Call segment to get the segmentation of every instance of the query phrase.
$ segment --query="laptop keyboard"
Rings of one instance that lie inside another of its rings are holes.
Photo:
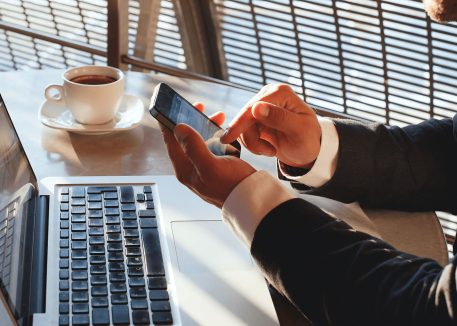
[[[60,250],[59,273],[59,325],[119,325],[132,324],[139,325],[152,325],[173,324],[162,255],[151,187],[145,186],[138,192],[139,187],[127,186],[77,186],[60,189]]]
[[[4,287],[8,288],[10,284],[10,276],[12,257],[14,234],[14,229],[15,219],[17,215],[17,211],[18,201],[12,202],[5,208],[0,211],[0,279]]]

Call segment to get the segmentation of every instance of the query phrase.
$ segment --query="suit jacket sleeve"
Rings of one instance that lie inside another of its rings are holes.
[[[379,124],[367,124],[346,120],[334,120],[339,137],[339,155],[336,170],[331,180],[321,187],[311,190],[311,194],[329,197],[340,201],[347,202],[359,201],[365,207],[398,209],[403,210],[441,210],[456,212],[457,156],[457,144],[456,137],[457,116],[453,119],[436,120],[432,119],[417,125],[413,125],[402,128],[396,127],[389,127]]]
[[[457,318],[456,259],[444,269],[433,260],[421,258],[398,251],[383,241],[361,232],[354,231],[345,223],[329,216],[317,207],[301,199],[291,199],[281,204],[268,213],[257,227],[251,246],[251,253],[270,283],[288,298],[291,302],[317,325],[455,325]]]

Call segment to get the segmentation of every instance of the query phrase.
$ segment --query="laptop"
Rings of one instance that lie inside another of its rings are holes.
[[[126,325],[130,324],[181,325],[277,325],[278,321],[266,282],[256,268],[248,252],[222,223],[219,210],[203,201],[178,182],[174,176],[128,177],[124,176],[58,177],[37,180],[12,123],[3,101],[0,96],[0,325]]]

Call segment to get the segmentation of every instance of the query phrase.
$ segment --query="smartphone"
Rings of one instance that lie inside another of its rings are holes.
[[[202,136],[212,153],[219,156],[230,155],[240,157],[241,148],[240,144],[236,141],[230,144],[222,144],[219,138],[223,135],[224,130],[202,113],[165,83],[161,83],[156,86],[152,97],[149,110],[150,114],[160,122],[164,126],[172,131],[177,124],[184,123],[192,127]]]

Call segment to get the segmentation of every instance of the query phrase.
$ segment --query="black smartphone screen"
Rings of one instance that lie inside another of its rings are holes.
[[[162,83],[157,86],[155,93],[155,98],[151,104],[150,113],[169,129],[173,129],[176,124],[183,123],[188,124],[198,132],[205,141],[208,147],[213,154],[221,156],[226,155],[232,155],[239,156],[240,148],[239,142],[230,145],[222,144],[219,139],[225,131],[213,122],[206,116],[173,90],[167,85]]]

